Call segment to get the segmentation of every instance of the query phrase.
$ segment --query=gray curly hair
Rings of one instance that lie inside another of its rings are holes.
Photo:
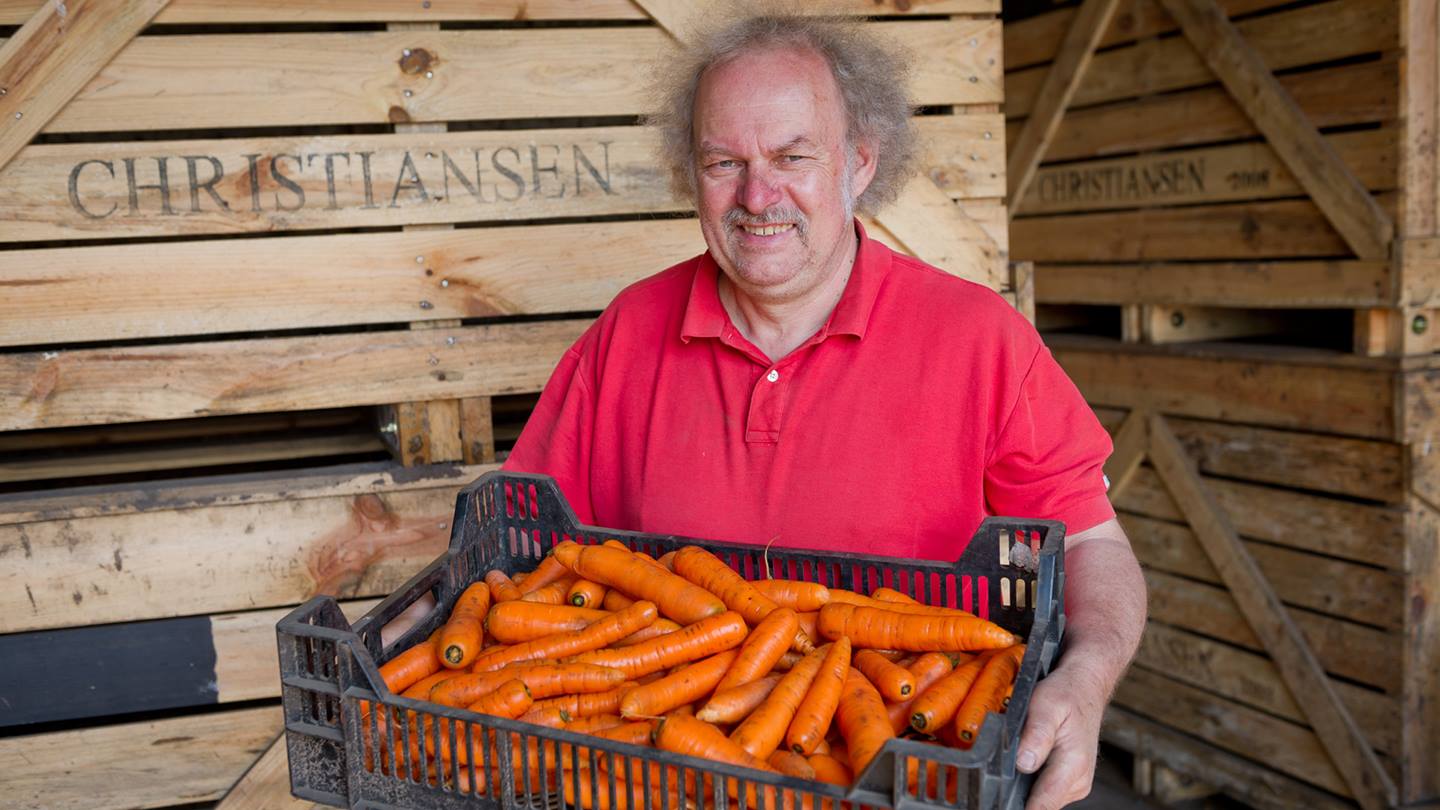
[[[657,66],[654,79],[654,111],[644,122],[656,127],[661,135],[661,156],[670,173],[672,190],[682,199],[695,201],[697,174],[694,138],[694,104],[701,79],[708,70],[751,52],[779,46],[812,50],[826,60],[841,92],[847,124],[847,142],[851,147],[862,140],[874,144],[878,168],[870,184],[854,203],[857,210],[872,214],[895,199],[914,170],[920,143],[911,117],[913,108],[906,94],[910,58],[896,46],[877,37],[871,27],[853,18],[812,16],[770,2],[739,17],[729,15],[687,37],[687,44]]]

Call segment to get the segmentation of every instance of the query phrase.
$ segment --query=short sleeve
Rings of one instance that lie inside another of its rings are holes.
[[[1112,441],[1069,377],[1064,372],[1044,345],[1038,348],[1010,414],[1004,422],[986,468],[984,487],[989,514],[1064,521],[1069,535],[1085,530],[1116,516],[1108,498],[1103,466],[1112,451]]]
[[[566,352],[547,383],[513,450],[502,466],[506,470],[550,475],[555,478],[562,492],[582,523],[594,523],[594,511],[590,495],[590,470],[589,463],[596,407],[592,394],[593,388],[586,379],[583,354],[577,349],[588,338],[588,334]]]

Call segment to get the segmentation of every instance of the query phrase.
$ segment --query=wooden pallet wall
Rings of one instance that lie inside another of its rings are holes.
[[[1434,4],[1404,0],[1088,0],[1005,27],[1013,256],[1033,262],[1039,321],[1057,357],[1116,437],[1112,494],[1150,585],[1150,623],[1139,655],[1107,715],[1106,738],[1260,807],[1391,807],[1440,799],[1434,753],[1440,741],[1437,569],[1432,397],[1437,368],[1429,336],[1435,205],[1436,14]]]
[[[670,195],[653,155],[655,134],[638,125],[649,59],[681,44],[693,3],[549,0],[276,2],[272,0],[157,0],[128,4],[0,0],[0,560],[0,661],[0,768],[12,775],[9,805],[28,808],[162,807],[217,802],[227,809],[288,806],[272,625],[290,607],[316,593],[337,593],[357,616],[439,553],[448,540],[455,493],[502,455],[561,353],[622,287],[704,249],[697,224]],[[889,244],[998,289],[1025,310],[1029,287],[1009,269],[999,0],[854,1],[842,6],[920,55],[913,88],[928,149],[920,176],[895,207],[866,226]]]

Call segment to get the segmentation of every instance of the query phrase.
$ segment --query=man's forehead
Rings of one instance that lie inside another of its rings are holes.
[[[770,153],[783,152],[798,148],[812,148],[818,145],[817,141],[805,134],[801,134],[790,137],[783,136],[766,141],[761,141],[760,145],[763,150]],[[702,154],[727,153],[731,151],[732,147],[722,142],[702,138],[698,145],[698,151]]]

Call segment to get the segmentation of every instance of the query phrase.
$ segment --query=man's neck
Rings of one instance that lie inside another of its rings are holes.
[[[822,283],[802,296],[793,299],[770,301],[747,294],[722,273],[719,280],[719,298],[732,322],[743,335],[773,362],[782,359],[819,331],[836,307],[849,281],[858,252],[858,238],[853,230],[847,230],[848,243],[841,253],[837,266]]]

